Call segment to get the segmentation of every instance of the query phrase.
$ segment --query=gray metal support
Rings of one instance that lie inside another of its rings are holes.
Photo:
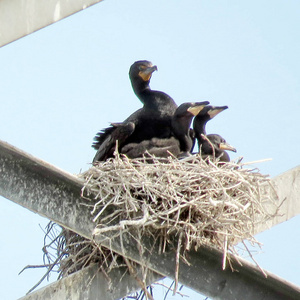
[[[24,297],[20,298],[20,300],[63,300],[114,300],[119,299],[137,290],[141,290],[137,282],[127,273],[125,268],[114,269],[109,273],[111,282],[99,271],[97,265],[92,265],[80,271],[38,290],[35,292]],[[149,283],[162,279],[157,276],[153,277],[153,273],[150,273],[148,279]]]
[[[87,238],[91,239],[94,225],[91,219],[89,210],[86,206],[82,206],[80,196],[81,183],[77,178],[23,152],[1,141],[0,146],[0,194],[7,198],[68,228]],[[224,272],[221,268],[222,253],[207,247],[202,247],[196,252],[190,252],[188,258],[191,265],[180,263],[179,282],[214,299],[240,299],[247,300],[300,299],[300,288],[267,272],[268,276],[266,279],[259,269],[246,261],[242,260],[242,266],[233,261],[235,272],[228,268]],[[107,235],[101,235],[96,237],[96,241],[107,247],[111,247],[115,251],[141,264],[146,264],[152,271],[174,279],[175,261],[175,254],[171,250],[165,253],[152,255],[146,252],[141,259],[135,241],[128,235],[124,235],[123,249],[120,245],[120,241]],[[152,241],[146,240],[143,242],[146,248]],[[292,187],[299,191],[299,186]]]
[[[0,47],[38,30],[62,19],[101,1],[103,0],[48,0],[44,1],[38,0],[0,0]]]
[[[273,195],[273,199],[277,199],[277,204],[280,205],[279,210],[275,216],[267,222],[264,222],[257,225],[254,231],[254,234],[261,232],[274,226],[290,219],[295,216],[300,214],[300,166],[298,166],[272,179],[272,184],[273,188],[267,187],[270,194]],[[270,205],[269,210],[273,211]]]

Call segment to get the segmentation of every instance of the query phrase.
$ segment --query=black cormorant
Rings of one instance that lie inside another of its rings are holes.
[[[207,100],[203,102],[189,102],[181,104],[177,109],[172,119],[172,131],[174,136],[179,140],[180,144],[180,151],[186,155],[192,151],[193,143],[192,137],[190,133],[190,127],[193,117],[198,115],[209,103]]]
[[[93,161],[93,162],[106,160],[107,158],[112,157],[115,149],[116,141],[118,141],[118,150],[120,151],[121,147],[129,143],[139,143],[145,140],[149,140],[153,138],[169,138],[171,135],[171,120],[176,110],[177,106],[173,99],[163,92],[151,90],[149,85],[152,73],[158,68],[151,63],[151,62],[145,60],[135,62],[130,68],[129,75],[133,89],[136,95],[144,105],[143,107],[132,114],[123,122],[104,129],[97,134],[94,139],[95,141],[92,146],[97,152]],[[121,131],[121,137],[119,134]]]
[[[219,158],[219,160],[225,162],[229,162],[230,160],[228,153],[223,150],[228,150],[236,152],[236,149],[227,143],[224,138],[217,134],[212,134],[206,135],[206,123],[213,118],[218,114],[228,108],[228,106],[207,106],[202,110],[200,111],[198,115],[194,118],[193,127],[195,137],[198,142],[198,153],[199,151],[204,159],[208,156],[211,156],[215,158]]]
[[[202,134],[206,135],[206,124],[209,120],[213,119],[216,115],[228,108],[228,106],[209,106],[211,105],[207,106],[202,110],[199,113],[194,119],[193,123],[193,127],[194,135],[198,142],[198,152],[200,149],[200,147],[203,141],[203,139]]]
[[[171,122],[172,128],[171,137],[162,139],[160,138],[153,138],[150,140],[145,140],[140,143],[131,143],[126,145],[121,149],[121,153],[126,154],[130,158],[134,158],[141,157],[147,153],[154,155],[157,157],[169,157],[171,152],[175,157],[179,156],[181,157],[189,155],[192,149],[193,143],[192,139],[189,133],[190,129],[191,122],[193,117],[197,115],[209,102],[205,101],[206,102],[189,102],[181,104],[176,110]]]
[[[232,146],[227,143],[224,138],[217,134],[210,134],[206,136],[207,139],[204,138],[202,143],[201,146],[201,154],[204,159],[208,156],[219,159],[219,161],[224,162],[229,162],[230,158],[228,154],[225,150],[236,152],[236,149]]]

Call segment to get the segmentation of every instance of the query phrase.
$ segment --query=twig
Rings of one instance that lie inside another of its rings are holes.
[[[37,284],[34,285],[26,294],[26,295],[30,293],[32,291],[38,286],[39,286],[44,279],[45,279],[55,266],[58,261],[60,260],[63,255],[59,256],[56,260],[50,267],[47,271],[37,283]]]

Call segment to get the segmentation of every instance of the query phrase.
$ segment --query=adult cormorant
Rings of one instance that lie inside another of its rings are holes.
[[[204,159],[208,156],[219,159],[219,161],[224,162],[229,162],[230,158],[228,154],[225,150],[229,150],[235,152],[236,152],[236,149],[232,146],[227,143],[224,138],[217,134],[210,134],[205,137],[208,139],[204,139],[204,140],[201,145],[201,154]]]
[[[130,67],[129,75],[133,89],[136,95],[144,105],[143,107],[132,114],[123,123],[112,124],[112,126],[104,129],[97,134],[94,139],[95,141],[92,146],[97,152],[92,163],[105,160],[113,155],[116,143],[118,140],[118,150],[120,151],[122,147],[129,143],[139,143],[145,140],[149,140],[153,138],[169,138],[171,135],[171,120],[176,110],[177,106],[173,99],[163,92],[151,90],[149,85],[152,73],[158,68],[150,62],[145,60],[134,62],[134,64]]]
[[[170,156],[170,153],[177,157],[177,156],[181,156],[180,157],[189,155],[192,149],[193,143],[192,139],[189,132],[192,119],[195,116],[210,102],[206,101],[202,102],[189,102],[181,104],[176,110],[171,122],[172,126],[171,137],[162,139],[160,138],[153,138],[150,140],[145,140],[140,143],[131,143],[126,145],[121,149],[121,153],[126,154],[129,158],[133,158],[142,157],[147,153],[154,155],[157,157],[166,157]]]

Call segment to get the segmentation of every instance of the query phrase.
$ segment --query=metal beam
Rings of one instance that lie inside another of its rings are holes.
[[[80,194],[82,183],[74,176],[29,155],[5,143],[0,142],[0,194],[9,199],[27,208],[44,216],[65,227],[70,229],[87,238],[91,239],[94,225],[91,220],[89,208],[80,204],[82,200]],[[283,280],[268,272],[267,279],[258,268],[242,259],[242,266],[233,260],[234,273],[228,268],[222,272],[222,252],[206,247],[202,247],[196,252],[190,251],[188,258],[190,266],[180,262],[179,282],[214,299],[242,299],[246,300],[255,299],[259,300],[288,299],[300,299],[300,288]],[[96,241],[118,253],[124,255],[128,258],[148,267],[155,272],[174,279],[175,261],[175,253],[171,250],[161,254],[154,250],[155,255],[146,251],[142,258],[135,246],[136,242],[131,236],[124,234],[122,247],[119,239],[114,239],[108,235],[100,235],[96,237]],[[143,244],[148,249],[153,245],[152,241],[144,239]],[[299,186],[293,186],[294,188],[299,190]]]
[[[92,265],[67,277],[40,289],[33,293],[18,299],[21,300],[38,300],[42,299],[53,300],[73,300],[77,299],[84,300],[113,300],[123,298],[124,296],[141,289],[136,280],[127,273],[125,268],[114,269],[109,273],[111,281],[110,283],[101,271],[100,273],[97,265]],[[158,280],[162,277],[154,276],[152,272],[146,280],[150,283]]]
[[[37,0],[0,0],[0,47],[18,39],[44,27],[45,27],[62,19],[88,7],[94,4],[101,2],[103,0],[49,0],[45,1]]]
[[[272,179],[272,186],[266,186],[267,192],[271,195],[273,200],[280,206],[278,211],[275,216],[266,222],[262,222],[256,225],[254,230],[254,234],[257,234],[276,225],[288,220],[295,216],[300,214],[300,166],[298,166]],[[270,202],[270,204],[266,203],[265,206],[269,213],[275,212],[274,207]]]

